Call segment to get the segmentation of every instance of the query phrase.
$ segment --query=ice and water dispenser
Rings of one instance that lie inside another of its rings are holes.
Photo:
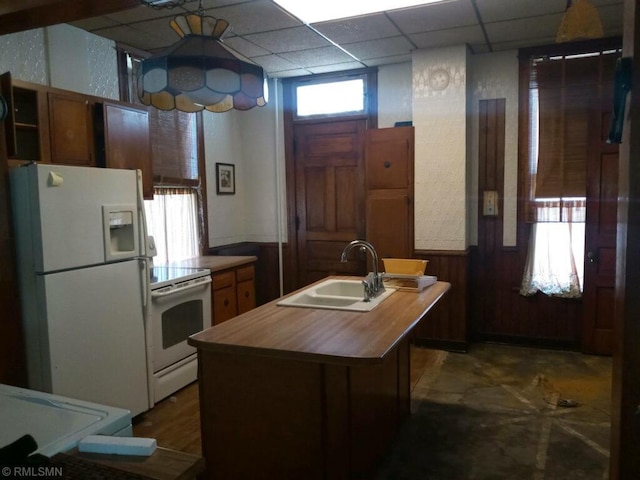
[[[107,205],[103,206],[103,216],[105,240],[105,261],[114,261],[137,256],[139,244],[138,237],[138,214],[136,205]]]

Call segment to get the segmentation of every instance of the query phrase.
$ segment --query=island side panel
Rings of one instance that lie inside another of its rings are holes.
[[[202,446],[206,464],[206,479],[324,479],[322,408],[323,373],[321,364],[248,355],[242,356],[198,350]]]
[[[350,402],[351,444],[351,479],[369,479],[377,463],[390,446],[396,434],[401,421],[405,418],[408,412],[409,385],[408,376],[409,366],[408,341],[405,337],[400,344],[385,357],[383,363],[375,365],[350,367]]]

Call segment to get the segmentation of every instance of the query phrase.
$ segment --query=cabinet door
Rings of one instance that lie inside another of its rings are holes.
[[[91,108],[89,98],[79,95],[48,92],[48,98],[51,148],[51,163],[86,166],[95,166],[93,143],[93,134]]]
[[[4,122],[7,152],[9,159],[14,162],[26,161],[49,162],[49,143],[47,101],[45,87],[12,79],[10,72],[6,72],[0,76],[0,89],[7,105],[7,117]]]
[[[382,129],[372,129],[367,131],[367,139],[365,152],[366,164],[367,189],[408,188],[413,179],[413,127],[397,127]]]
[[[254,280],[249,280],[251,281],[238,282],[237,290],[238,310],[238,314],[241,314],[251,310],[256,307],[255,292],[255,285]]]
[[[414,184],[413,180],[414,162],[414,127],[398,127],[367,130],[366,156],[365,157],[367,185],[366,218],[366,237],[375,247],[380,257],[409,258],[413,255],[414,235],[414,213],[413,208]]]
[[[213,325],[218,324],[236,316],[238,312],[237,309],[236,284],[235,273],[233,270],[212,275]]]
[[[138,169],[142,171],[144,198],[153,198],[153,182],[148,112],[137,107],[114,104],[105,102],[103,108],[104,126],[105,158],[106,168]]]
[[[380,258],[409,258],[413,255],[410,235],[412,228],[412,201],[408,194],[384,191],[371,193],[367,199],[367,238],[374,246]]]

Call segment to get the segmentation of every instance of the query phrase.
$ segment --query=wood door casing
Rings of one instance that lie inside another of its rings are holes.
[[[340,262],[341,252],[350,241],[365,236],[363,156],[366,120],[360,119],[298,125],[294,126],[294,161],[298,262],[298,288],[332,274],[363,274],[361,263],[355,253],[346,264]]]
[[[611,114],[608,110],[612,99],[606,99],[600,108],[594,110],[591,116],[591,143],[587,167],[587,207],[585,231],[585,256],[584,271],[582,351],[586,353],[604,354],[609,355],[613,353],[614,337],[614,306],[616,263],[617,202],[618,198],[618,145],[606,143],[608,128],[610,124]]]

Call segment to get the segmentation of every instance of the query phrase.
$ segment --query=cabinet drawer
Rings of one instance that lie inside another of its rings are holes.
[[[254,265],[249,265],[251,266],[241,267],[236,270],[236,273],[237,281],[240,282],[251,280],[253,280],[255,276],[254,269]]]
[[[219,273],[212,275],[212,280],[213,284],[212,286],[213,290],[216,290],[229,287],[235,287],[235,271],[229,271],[227,272]]]

